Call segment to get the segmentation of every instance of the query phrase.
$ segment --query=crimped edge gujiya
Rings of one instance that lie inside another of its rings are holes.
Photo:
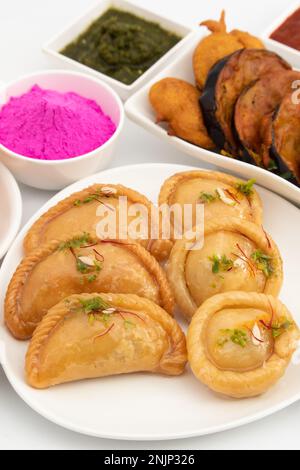
[[[243,180],[221,172],[199,170],[192,170],[194,171],[189,171],[177,173],[168,178],[163,184],[160,190],[159,197],[159,204],[170,204],[170,200],[179,185],[186,181],[194,179],[199,179],[216,180],[234,187],[236,184],[243,183],[247,183]],[[261,198],[255,189],[253,188],[250,195],[246,197],[251,207],[253,218],[252,222],[258,225],[262,225],[263,215],[263,210]]]
[[[59,248],[60,244],[66,241],[65,239],[58,239],[48,243],[30,253],[20,264],[14,274],[9,284],[5,300],[4,316],[6,325],[13,335],[18,339],[28,339],[32,334],[37,325],[29,324],[22,319],[19,300],[26,280],[37,264],[46,258]],[[138,243],[132,240],[117,240],[117,243],[122,245],[139,259],[156,280],[160,294],[162,307],[171,315],[173,315],[174,305],[174,298],[165,273],[154,257],[144,248]],[[91,237],[91,240],[102,242],[96,237]],[[82,236],[82,233],[73,236]],[[115,240],[109,240],[113,243]]]
[[[270,257],[271,255],[274,272],[272,276],[266,280],[264,293],[277,297],[280,292],[283,280],[283,274],[282,259],[277,246],[270,236],[264,229],[251,222],[236,218],[220,218],[222,219],[206,222],[204,229],[204,237],[220,230],[229,231],[235,231],[252,241]],[[176,302],[182,312],[189,321],[191,319],[198,307],[194,301],[187,286],[185,276],[185,263],[189,252],[186,248],[186,243],[193,244],[196,240],[196,235],[190,239],[185,238],[176,241],[171,252],[167,267],[167,276],[172,288],[174,292]]]
[[[150,216],[153,205],[147,198],[147,197],[136,191],[119,184],[101,183],[93,185],[78,192],[72,194],[55,205],[42,215],[32,226],[27,233],[23,243],[25,254],[28,254],[41,245],[42,235],[43,228],[55,218],[71,209],[78,200],[83,200],[88,197],[93,193],[103,191],[103,196],[107,195],[114,197],[126,196],[133,203],[142,204],[147,207],[149,216],[148,219],[150,231],[151,223]],[[171,241],[159,238],[156,240],[136,240],[145,248],[158,260],[161,261],[167,258],[171,249],[172,245]],[[113,191],[113,195],[108,193],[109,189]],[[69,235],[73,237],[73,233]]]
[[[138,310],[140,315],[146,314],[159,323],[167,333],[170,338],[170,349],[161,358],[157,368],[150,372],[153,372],[176,376],[183,373],[187,360],[186,343],[186,339],[184,334],[175,320],[166,313],[163,309],[153,302],[147,299],[131,294],[122,294],[99,293],[95,294],[87,294],[75,295],[68,297],[68,308],[66,306],[66,299],[50,309],[35,331],[27,352],[25,366],[27,382],[32,386],[36,388],[45,388],[54,384],[39,382],[39,365],[41,350],[47,346],[47,340],[50,334],[55,334],[66,315],[70,314],[69,309],[79,299],[89,299],[95,297],[99,297],[114,306],[134,310]]]
[[[197,379],[214,391],[235,398],[245,398],[257,396],[265,392],[279,380],[283,375],[297,346],[300,337],[299,330],[287,308],[276,298],[272,296],[253,292],[249,293],[236,291],[216,295],[205,301],[195,314],[189,327],[187,337],[188,357],[193,372]],[[217,312],[221,310],[236,307],[261,309],[267,312],[272,308],[274,312],[282,314],[293,323],[292,330],[288,330],[276,339],[273,353],[263,366],[247,372],[224,371],[217,368],[208,358],[204,341],[207,322]]]

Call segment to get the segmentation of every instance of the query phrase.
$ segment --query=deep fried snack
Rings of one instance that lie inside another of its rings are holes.
[[[195,50],[193,57],[193,66],[196,83],[201,91],[204,87],[209,71],[213,65],[223,58],[242,48],[264,48],[263,43],[257,38],[246,32],[234,30],[229,33],[226,31],[225,16],[225,12],[223,10],[219,21],[211,20],[204,21],[199,25],[208,27],[211,34],[202,39]]]
[[[131,293],[148,298],[161,306],[171,314],[173,310],[173,296],[164,272],[153,256],[138,243],[131,240],[101,240],[82,234],[71,239],[65,239],[53,241],[32,252],[22,262],[17,269],[9,285],[5,302],[5,322],[11,333],[18,339],[28,339],[49,309],[66,297],[73,294],[96,292],[108,292]]]
[[[268,167],[268,162],[263,162],[262,142],[265,126],[267,121],[272,121],[272,115],[287,92],[292,91],[292,85],[294,81],[300,78],[300,73],[292,70],[288,71],[284,70],[271,77],[264,77],[252,84],[242,92],[235,105],[234,118],[234,126],[241,145],[242,159],[250,163],[252,157],[255,163],[262,166]]]
[[[226,33],[214,33],[201,40],[201,41],[195,50],[193,57],[193,65],[196,82],[199,89],[203,90],[209,71],[213,65],[223,58],[242,48],[243,47],[239,41],[233,36],[231,36]]]
[[[299,186],[300,184],[300,135],[299,131],[300,127],[300,104],[296,96],[294,91],[287,94],[282,101],[278,109],[273,116],[272,127],[272,144],[270,148],[270,156],[274,161],[277,167],[277,171],[288,180]]]
[[[279,56],[273,52],[262,49],[242,49],[223,59],[213,66],[206,82],[204,91],[200,99],[203,113],[205,118],[205,122],[209,132],[218,148],[224,149],[233,155],[237,156],[239,146],[233,128],[233,117],[235,104],[238,98],[245,88],[255,81],[266,76],[270,78],[284,71],[291,70],[291,66]]]
[[[286,307],[277,299],[269,295],[236,291],[215,296],[206,301],[196,312],[189,327],[187,339],[188,357],[193,372],[198,379],[214,391],[235,398],[244,398],[257,396],[265,392],[283,376],[295,350],[300,337],[299,330],[292,316]]]
[[[175,78],[164,78],[152,86],[149,93],[149,100],[156,113],[156,122],[167,122],[169,125],[169,134],[174,135],[194,144],[209,149],[214,148],[214,144],[208,136],[199,105],[199,101],[200,93],[194,86],[183,80]]]
[[[117,294],[84,294],[71,296],[49,310],[34,334],[26,356],[26,375],[28,383],[33,387],[41,389],[67,382],[141,371],[171,375],[178,375],[183,373],[187,358],[185,337],[178,324],[162,308],[150,301],[135,295]]]
[[[190,320],[199,306],[206,300],[216,294],[238,290],[242,291],[266,293],[275,296],[279,294],[283,280],[282,261],[279,251],[274,242],[264,229],[249,221],[231,217],[223,218],[219,217],[206,222],[204,229],[204,242],[202,247],[197,247],[197,240],[199,240],[199,230],[194,229],[192,234],[188,232],[184,238],[175,242],[167,266],[167,275],[174,292],[176,302],[185,317]]]
[[[153,205],[145,196],[134,190],[119,184],[99,184],[93,185],[73,194],[59,202],[42,215],[32,226],[29,230],[24,240],[24,249],[26,255],[46,243],[59,238],[70,238],[80,231],[89,233],[95,235],[101,236],[100,223],[110,214],[115,222],[115,229],[116,236],[124,230],[124,226],[120,227],[120,211],[127,209],[127,229],[136,216],[134,211],[130,212],[136,205],[144,205],[147,209],[146,215],[149,234],[148,240],[143,238],[137,239],[141,245],[153,254],[155,258],[161,261],[168,257],[172,244],[167,240],[159,238],[155,240],[150,240],[152,222],[151,217]],[[125,197],[127,206],[122,206],[121,202]],[[131,238],[126,232],[125,237]]]
[[[200,204],[204,204],[204,217],[205,223],[214,219],[218,220],[221,217],[238,217],[244,220],[248,220],[258,225],[262,224],[263,211],[262,204],[260,197],[253,186],[255,181],[250,179],[247,183],[235,177],[221,172],[200,170],[189,171],[177,173],[168,178],[161,187],[159,197],[159,205],[180,206],[183,210],[174,215],[171,221],[173,230],[174,226],[183,227],[184,209],[188,205],[192,205],[192,225],[194,226],[198,224],[196,214]],[[171,238],[175,235],[172,233]]]
[[[264,49],[265,47],[262,41],[258,38],[246,32],[237,29],[233,29],[229,34],[235,37],[241,43],[244,48]]]

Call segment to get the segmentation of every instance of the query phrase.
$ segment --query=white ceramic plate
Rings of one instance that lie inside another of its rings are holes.
[[[255,178],[259,184],[273,191],[300,205],[300,189],[282,178],[273,174],[267,170],[209,151],[173,136],[169,136],[163,127],[155,123],[155,116],[148,99],[148,94],[152,84],[165,77],[174,77],[183,79],[194,84],[194,76],[192,68],[192,58],[195,48],[199,41],[205,34],[200,30],[189,43],[181,55],[180,54],[153,79],[131,97],[125,104],[125,109],[126,113],[133,121],[153,134],[175,146],[179,150],[201,161],[207,162],[225,169],[233,173],[238,174],[246,179]],[[279,54],[288,61],[296,68],[300,68],[300,55],[289,54],[281,48],[279,43],[264,38],[264,42],[267,48]]]
[[[232,400],[223,398],[212,393],[198,382],[188,369],[182,377],[166,377],[143,374],[124,375],[64,385],[42,391],[35,390],[26,385],[23,374],[24,359],[27,343],[15,341],[1,324],[0,327],[0,360],[8,379],[16,391],[29,406],[49,420],[74,431],[100,437],[133,440],[154,440],[173,439],[208,434],[228,429],[257,420],[286,407],[300,398],[300,373],[296,365],[291,365],[282,381],[265,395],[258,398],[246,400]],[[2,306],[7,285],[22,256],[22,241],[25,233],[33,222],[48,208],[71,193],[96,182],[121,183],[144,193],[156,203],[161,183],[172,174],[192,168],[177,165],[159,164],[147,164],[122,167],[105,171],[74,184],[50,200],[30,221],[19,235],[9,252],[0,272],[0,304]],[[270,231],[281,250],[285,267],[285,281],[281,297],[300,323],[299,294],[299,277],[300,255],[298,237],[296,228],[300,223],[300,211],[285,200],[264,189],[259,189],[265,207],[265,226]]]
[[[0,260],[2,259],[17,234],[20,226],[22,215],[22,201],[19,188],[14,178],[8,169],[0,162]]]

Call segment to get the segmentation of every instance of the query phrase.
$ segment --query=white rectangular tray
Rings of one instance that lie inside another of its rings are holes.
[[[155,116],[148,99],[148,94],[152,84],[165,77],[174,77],[184,79],[194,84],[194,76],[192,66],[192,56],[196,46],[201,38],[205,35],[203,32],[199,31],[189,43],[188,47],[180,54],[153,79],[131,97],[125,104],[125,110],[128,116],[136,123],[155,135],[175,146],[176,148],[200,161],[204,161],[238,175],[246,179],[255,178],[257,183],[277,193],[295,203],[300,205],[300,189],[291,183],[276,175],[268,171],[241,161],[227,157],[199,147],[176,137],[168,135],[165,129],[159,125],[155,123]],[[281,49],[280,45],[274,41],[264,39],[264,43],[268,49],[278,53],[295,67],[300,69],[300,54],[292,54],[287,56]],[[184,155],[182,161],[184,164]]]

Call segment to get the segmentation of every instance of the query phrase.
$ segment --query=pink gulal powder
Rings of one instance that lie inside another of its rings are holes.
[[[9,149],[23,156],[43,160],[60,160],[67,159],[85,154],[101,146],[114,134],[116,127],[109,116],[105,115],[99,105],[94,101],[83,97],[74,92],[60,93],[53,90],[45,90],[35,85],[30,91],[20,96],[11,98],[7,104],[2,107],[0,114],[0,143]]]

